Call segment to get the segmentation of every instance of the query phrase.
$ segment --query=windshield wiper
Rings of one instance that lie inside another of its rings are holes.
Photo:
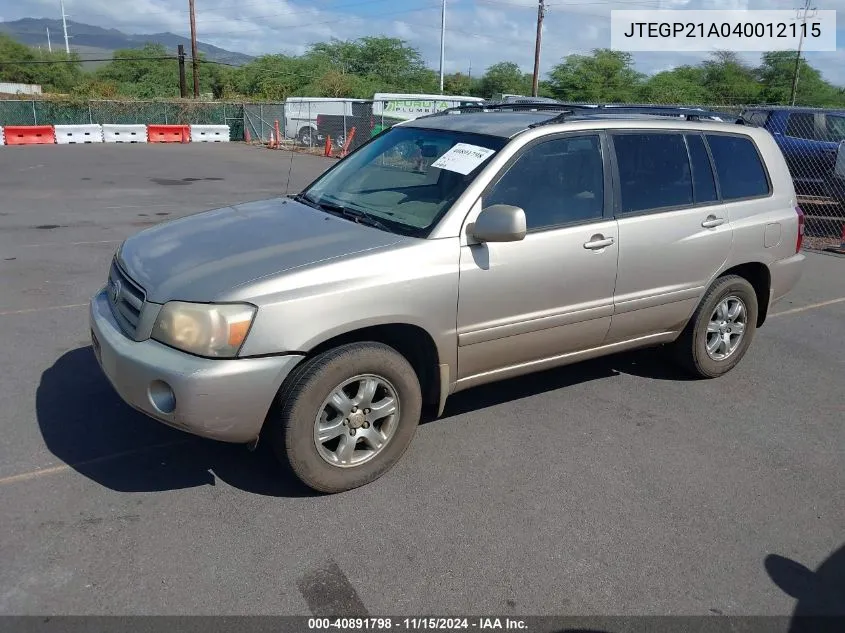
[[[338,212],[358,223],[373,227],[382,230],[389,232],[393,232],[383,223],[370,215],[360,211],[346,207],[329,203],[325,203],[337,208]]]
[[[321,206],[317,202],[312,199],[301,193],[288,196],[292,199],[296,201],[316,209],[321,209]]]
[[[303,194],[297,194],[290,197],[296,201],[326,212],[337,215],[358,223],[389,232],[393,232],[388,226],[365,212],[350,208],[340,204],[324,200],[314,200]]]

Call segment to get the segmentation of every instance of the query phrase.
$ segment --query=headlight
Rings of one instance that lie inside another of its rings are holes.
[[[232,358],[236,356],[246,337],[256,312],[256,308],[248,304],[199,304],[176,301],[170,301],[163,306],[152,331],[151,337],[160,342],[193,354],[210,357]]]

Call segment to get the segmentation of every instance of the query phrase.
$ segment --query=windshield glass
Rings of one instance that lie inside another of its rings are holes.
[[[382,228],[413,236],[424,237],[443,216],[490,159],[508,140],[503,138],[449,131],[422,129],[401,126],[393,128],[375,139],[338,164],[303,192],[304,200],[330,211],[342,211],[378,221]]]

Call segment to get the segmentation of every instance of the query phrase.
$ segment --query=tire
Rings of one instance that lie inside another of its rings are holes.
[[[296,477],[309,487],[319,492],[334,493],[345,491],[370,483],[384,474],[397,463],[410,444],[420,420],[422,401],[420,384],[414,369],[404,357],[388,345],[372,342],[364,342],[344,345],[327,351],[305,362],[293,372],[280,390],[276,415],[268,420],[271,444],[277,458],[289,467]],[[328,400],[344,382],[358,380],[347,386],[346,393],[351,406],[360,401],[362,382],[373,380],[378,384],[373,396],[362,403],[373,402],[373,410],[366,408],[350,413],[347,406],[345,414]],[[385,407],[390,398],[394,399],[398,412],[379,418],[375,411],[377,407]],[[319,443],[316,432],[318,418],[322,415],[320,429],[329,428],[328,435],[339,433],[325,443]],[[382,448],[376,449],[374,442],[385,438]],[[352,447],[351,452],[344,449],[348,442]],[[340,456],[350,461],[340,463]]]
[[[298,138],[301,144],[307,146],[313,146],[315,136],[316,136],[315,132],[310,127],[305,127],[300,130],[298,134]]]
[[[758,314],[758,303],[755,290],[747,280],[739,276],[731,275],[717,279],[705,294],[702,300],[684,331],[673,345],[673,354],[677,362],[694,376],[701,378],[715,378],[723,375],[733,369],[743,358],[753,340],[756,329]],[[736,325],[743,320],[738,314],[735,321],[723,318],[724,314],[717,314],[717,310],[727,299],[732,311],[738,302],[742,304],[744,313],[744,322],[743,331],[739,337],[736,336]],[[717,338],[724,339],[725,333],[732,342],[736,338],[732,348],[721,343]],[[720,345],[715,351],[708,351],[708,342]],[[711,321],[720,328],[718,331],[708,332]]]

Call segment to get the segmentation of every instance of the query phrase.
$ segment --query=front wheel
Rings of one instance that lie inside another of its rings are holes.
[[[377,479],[397,463],[411,442],[420,418],[421,406],[421,389],[415,371],[404,357],[387,345],[369,342],[348,344],[325,352],[307,361],[294,372],[280,391],[278,417],[269,421],[273,447],[278,458],[287,464],[301,481],[317,491],[335,493],[353,489]]]
[[[734,274],[717,279],[705,295],[684,332],[674,344],[675,355],[680,364],[696,376],[703,378],[713,378],[723,375],[735,367],[745,355],[755,335],[758,313],[758,304],[755,290],[747,280]]]

